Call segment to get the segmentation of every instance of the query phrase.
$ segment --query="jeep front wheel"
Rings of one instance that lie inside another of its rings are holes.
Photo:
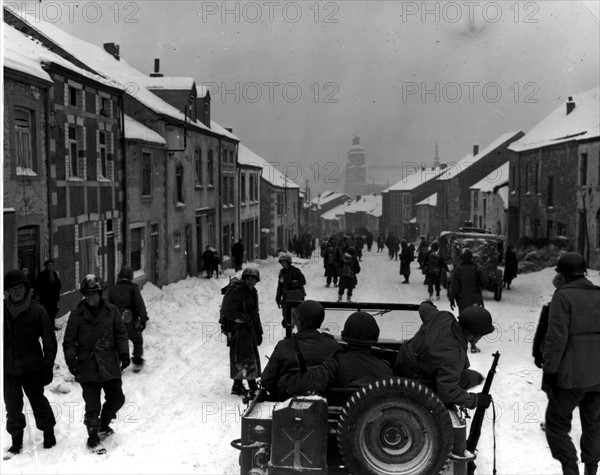
[[[426,475],[439,474],[445,467],[453,447],[453,427],[448,410],[435,393],[425,386],[411,379],[395,377],[375,381],[356,391],[348,400],[344,406],[337,426],[337,436],[339,452],[346,468],[352,475]]]

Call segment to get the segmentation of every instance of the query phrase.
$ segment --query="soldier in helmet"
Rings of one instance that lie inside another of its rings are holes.
[[[285,318],[285,302],[289,300],[298,301],[304,300],[306,293],[304,287],[306,283],[305,277],[300,269],[292,265],[292,256],[288,253],[281,253],[278,260],[282,268],[279,273],[276,295],[276,302],[279,308],[282,308],[282,314]],[[281,322],[285,326],[285,320]]]
[[[108,435],[113,433],[113,429],[109,425],[125,402],[122,386],[121,373],[130,363],[128,337],[121,315],[117,307],[104,299],[102,295],[105,289],[104,281],[90,273],[81,281],[80,290],[83,298],[69,316],[63,342],[65,361],[69,370],[80,384],[85,404],[84,424],[87,428],[88,436],[87,447],[95,451],[100,445],[100,435]],[[105,403],[101,403],[101,391],[104,391]]]
[[[283,400],[288,395],[280,393],[278,386],[281,375],[298,373],[300,369],[298,361],[300,355],[307,368],[321,364],[327,357],[339,350],[340,346],[332,335],[318,331],[325,318],[325,309],[321,304],[313,300],[306,300],[296,307],[292,313],[294,323],[298,330],[291,338],[287,338],[278,342],[261,376],[261,385],[269,391],[270,398]]]
[[[142,333],[145,329],[149,319],[147,313],[145,304],[139,288],[133,281],[134,274],[132,266],[124,265],[119,272],[117,282],[108,292],[108,301],[117,306],[121,314],[126,327],[129,339],[133,344],[132,360],[134,367],[140,369],[144,363],[143,354],[144,350]]]
[[[4,289],[8,294],[4,301],[3,365],[4,369],[3,383],[4,387],[4,400],[7,412],[6,428],[12,437],[12,444],[9,450],[10,455],[22,452],[24,429],[26,425],[26,419],[23,413],[23,391],[26,394],[34,414],[37,428],[44,432],[43,448],[52,448],[56,443],[53,427],[56,421],[48,400],[44,395],[44,387],[53,380],[53,367],[57,351],[57,343],[53,326],[43,306],[32,299],[30,291],[30,281],[21,270],[11,270],[4,276]]]
[[[483,307],[473,305],[464,310],[457,321],[453,314],[447,311],[439,311],[431,301],[425,301],[419,307],[419,313],[423,323],[413,338],[404,343],[399,350],[396,362],[396,369],[398,374],[421,382],[434,391],[445,404],[454,404],[470,408],[482,407],[487,408],[492,400],[489,394],[467,392],[468,389],[481,383],[484,379],[481,373],[468,369],[470,364],[467,355],[468,343],[476,341],[483,336],[492,333],[494,329],[490,313]]]
[[[600,313],[600,287],[594,285],[585,277],[586,263],[583,257],[575,252],[567,252],[558,259],[555,281],[556,290],[551,301],[548,318],[548,328],[544,339],[543,362],[543,389],[547,392],[548,402],[546,413],[546,437],[553,457],[561,462],[564,475],[579,475],[577,451],[570,438],[571,422],[574,409],[578,407],[581,420],[581,458],[585,466],[585,475],[596,475],[600,456]]]
[[[231,394],[243,396],[247,395],[251,398],[258,389],[256,380],[260,375],[261,369],[258,348],[262,343],[263,331],[259,313],[258,293],[255,286],[260,280],[260,274],[258,269],[251,267],[247,267],[242,271],[241,281],[232,281],[224,296],[220,312],[221,331],[227,335],[230,349],[230,376],[233,381]],[[244,379],[248,380],[249,391],[245,388],[243,383]]]
[[[361,387],[374,380],[393,376],[393,372],[388,363],[371,354],[371,346],[377,342],[380,330],[373,316],[366,312],[354,312],[346,320],[342,334],[342,338],[347,344],[346,349],[338,351],[328,358],[320,365],[310,369],[303,373],[283,375],[280,380],[280,388],[290,394],[295,395],[310,393],[322,393],[330,387]]]

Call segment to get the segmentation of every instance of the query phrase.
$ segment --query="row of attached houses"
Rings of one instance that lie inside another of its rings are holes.
[[[535,240],[560,238],[567,242],[568,247],[583,254],[593,269],[600,267],[600,117],[599,87],[571,97],[526,134],[520,131],[504,133],[482,150],[475,145],[472,152],[457,162],[430,169],[417,170],[383,191],[381,229],[385,233],[391,233],[413,240],[420,234],[434,238],[445,230],[456,230],[466,222],[493,233],[504,235],[512,245],[524,237]]]
[[[60,300],[65,310],[79,297],[75,291],[82,277],[91,272],[102,276],[110,286],[122,264],[132,265],[137,283],[151,282],[159,286],[201,273],[203,248],[211,246],[227,257],[234,242],[242,238],[248,259],[252,260],[286,246],[288,237],[297,234],[302,225],[302,201],[298,186],[278,173],[266,160],[248,151],[234,134],[211,119],[210,94],[192,78],[163,77],[157,60],[152,75],[143,74],[120,59],[119,46],[109,43],[102,48],[80,40],[39,19],[34,22],[5,8],[4,13],[4,212],[4,267],[28,267],[35,275],[46,258],[55,259],[66,297]]]

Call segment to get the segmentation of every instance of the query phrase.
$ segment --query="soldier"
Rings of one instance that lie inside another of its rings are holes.
[[[337,288],[342,255],[334,237],[332,236],[325,247],[323,254],[323,262],[325,270],[326,282],[326,287],[330,287],[332,281],[335,287]]]
[[[114,431],[109,425],[125,402],[122,386],[121,372],[130,364],[127,332],[117,307],[105,300],[102,296],[105,286],[101,278],[89,273],[80,283],[80,291],[84,297],[70,314],[64,335],[63,348],[66,363],[70,372],[81,385],[85,406],[84,423],[88,431],[87,447],[93,451],[103,451],[99,435],[111,435]],[[101,394],[104,390],[105,403],[101,404]]]
[[[293,319],[298,331],[290,338],[286,338],[278,342],[261,376],[261,384],[268,392],[271,399],[284,400],[290,395],[280,393],[278,385],[281,375],[298,373],[300,369],[298,361],[300,355],[307,368],[321,364],[326,358],[340,349],[340,345],[335,340],[332,335],[317,331],[324,321],[325,313],[324,307],[319,303],[313,300],[306,300],[293,310]]]
[[[287,300],[300,301],[304,300],[306,293],[303,286],[307,284],[305,277],[300,269],[292,265],[292,256],[288,253],[281,253],[278,259],[281,267],[278,278],[278,283],[276,293],[276,302],[279,308],[282,308],[282,314],[285,318],[285,304]],[[285,320],[281,323],[285,326]]]
[[[600,458],[600,317],[598,311],[600,307],[600,287],[594,285],[585,277],[586,263],[582,256],[575,252],[568,252],[559,257],[555,271],[558,275],[557,289],[552,297],[548,318],[548,326],[544,341],[543,360],[543,388],[547,392],[548,402],[546,413],[546,437],[553,457],[561,462],[563,475],[579,475],[577,452],[569,436],[574,408],[578,407],[581,421],[581,458],[585,466],[585,475],[596,475]]]
[[[259,389],[256,381],[261,371],[258,349],[262,342],[263,332],[259,311],[258,293],[254,286],[260,281],[260,274],[258,269],[251,267],[247,267],[242,271],[241,281],[237,282],[233,280],[226,292],[222,302],[220,320],[221,330],[227,337],[230,350],[230,377],[234,381],[230,394],[243,396],[248,395],[252,398],[252,394]],[[243,379],[248,379],[249,391],[244,388]]]
[[[434,288],[436,293],[436,300],[440,300],[441,280],[442,272],[448,272],[448,267],[445,261],[439,252],[439,243],[435,241],[430,244],[430,250],[424,259],[426,268],[426,281],[428,285],[429,300],[433,299],[433,294]]]
[[[445,311],[439,311],[431,301],[425,301],[418,308],[423,324],[414,337],[403,344],[399,350],[396,362],[396,368],[399,375],[420,381],[434,391],[445,404],[455,404],[469,408],[488,407],[491,401],[490,395],[481,393],[476,394],[467,392],[466,390],[481,383],[484,378],[478,372],[468,369],[470,364],[467,355],[468,343],[478,339],[494,331],[491,315],[484,307],[471,306],[462,313],[457,321],[452,313]]]
[[[50,319],[54,326],[55,330],[59,330],[56,324],[56,318],[58,311],[58,303],[60,299],[61,281],[57,273],[54,269],[55,262],[51,259],[44,261],[45,269],[37,274],[35,289],[36,294],[40,302],[44,307]]]
[[[338,291],[338,302],[342,301],[342,298],[345,290],[347,289],[347,300],[348,302],[352,301],[353,290],[357,284],[357,279],[356,275],[362,270],[356,256],[356,252],[354,248],[349,248],[343,255]]]
[[[138,286],[133,281],[133,270],[131,266],[123,266],[118,275],[118,282],[108,291],[108,302],[117,306],[122,317],[127,330],[129,340],[133,343],[132,361],[134,365],[134,370],[138,371],[144,365],[143,353],[144,353],[142,333],[145,329],[149,319],[147,313],[144,301]]]
[[[484,306],[482,291],[487,285],[487,279],[479,266],[472,261],[472,251],[468,248],[463,248],[461,252],[461,263],[453,272],[451,285],[449,294],[450,306],[453,311],[458,304],[459,314],[472,305]],[[481,351],[473,341],[471,344],[471,353],[477,353]]]
[[[20,270],[11,270],[4,276],[4,289],[8,294],[4,301],[3,370],[4,400],[7,412],[6,429],[12,437],[12,444],[8,451],[12,455],[21,453],[23,445],[23,438],[26,419],[23,413],[23,393],[25,393],[32,408],[37,428],[44,432],[43,448],[50,448],[56,445],[54,432],[55,418],[48,399],[44,395],[44,386],[49,385],[53,378],[53,367],[57,351],[57,341],[51,322],[43,306],[31,299],[29,278]]]
[[[342,339],[348,344],[346,349],[338,351],[328,358],[320,365],[310,369],[303,373],[283,375],[280,380],[280,387],[289,394],[298,395],[309,393],[322,393],[330,387],[350,388],[363,386],[374,380],[393,376],[393,372],[388,363],[371,354],[371,348],[378,340],[380,330],[373,316],[366,312],[354,312],[346,320],[342,334]]]

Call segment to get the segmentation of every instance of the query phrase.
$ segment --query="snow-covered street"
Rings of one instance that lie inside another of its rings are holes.
[[[240,398],[230,395],[228,351],[217,324],[221,299],[220,291],[233,273],[229,270],[218,279],[190,278],[160,289],[148,283],[141,291],[149,311],[150,321],[144,335],[147,366],[138,375],[127,369],[122,378],[127,401],[114,425],[116,434],[104,443],[109,453],[101,456],[90,454],[85,447],[86,431],[83,422],[83,402],[80,388],[66,368],[61,346],[58,354],[54,380],[45,390],[57,417],[57,446],[49,450],[42,449],[42,433],[36,429],[32,413],[28,411],[23,453],[2,464],[2,473],[166,473],[239,474],[238,452],[230,446],[230,441],[240,436],[240,414],[243,408]],[[480,342],[482,353],[469,355],[472,367],[486,375],[492,360],[491,354],[497,350],[502,354],[492,389],[497,412],[496,433],[498,474],[559,474],[561,465],[552,459],[540,426],[546,406],[545,394],[540,390],[541,372],[532,364],[531,345],[541,305],[551,297],[553,269],[548,268],[540,272],[518,276],[509,291],[505,291],[501,302],[495,302],[490,292],[485,292],[485,304],[492,314],[497,330]],[[374,248],[371,253],[364,251],[358,285],[353,297],[356,302],[388,302],[419,303],[428,296],[422,275],[413,261],[410,285],[400,285],[399,261],[390,261],[387,254],[376,253]],[[274,260],[256,263],[262,273],[258,288],[265,337],[260,351],[264,365],[276,342],[282,337],[281,314],[275,303],[275,291],[279,264]],[[336,300],[337,288],[325,288],[322,261],[316,258],[309,260],[293,259],[307,277],[307,297],[317,300]],[[420,320],[416,312],[378,315],[382,337],[410,338],[418,328]],[[479,446],[478,474],[492,474],[493,448],[491,413],[489,409]],[[338,334],[348,312],[327,311],[325,327]],[[576,412],[572,434],[577,446],[580,434],[578,416]],[[11,440],[3,427],[2,448],[5,453]],[[449,303],[444,291],[438,307],[449,310]],[[598,285],[597,271],[588,278]],[[67,316],[59,320],[64,328]],[[59,346],[63,336],[59,331]]]

